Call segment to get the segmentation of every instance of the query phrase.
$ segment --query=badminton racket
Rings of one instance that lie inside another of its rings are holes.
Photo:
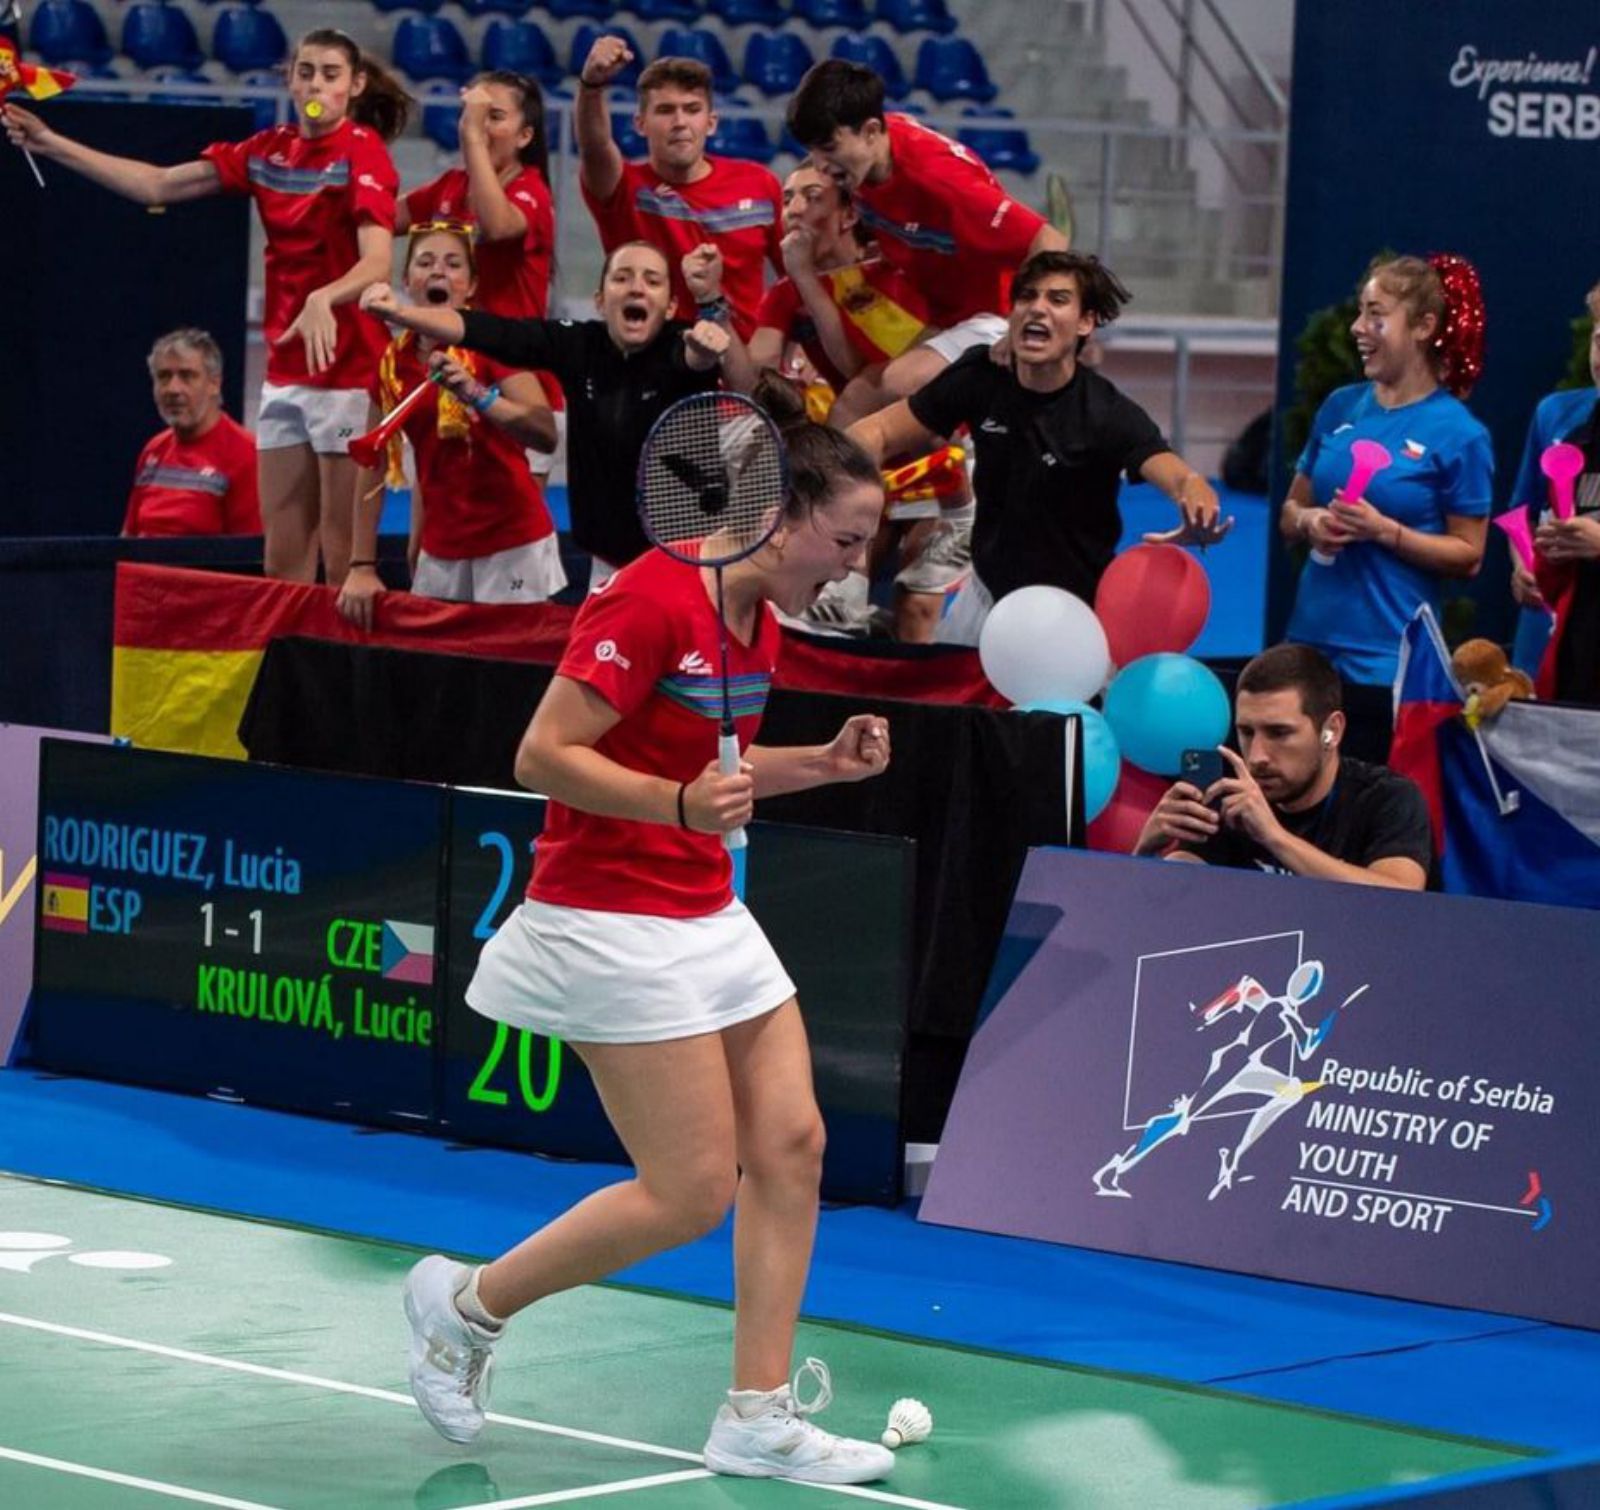
[[[638,466],[638,507],[641,524],[651,543],[677,561],[714,570],[721,690],[718,761],[723,774],[738,774],[740,753],[733,713],[723,582],[724,568],[749,557],[770,539],[783,513],[788,483],[786,452],[776,424],[753,401],[734,392],[708,391],[681,398],[660,415],[646,438]],[[747,840],[741,827],[723,834],[729,850],[743,848]]]

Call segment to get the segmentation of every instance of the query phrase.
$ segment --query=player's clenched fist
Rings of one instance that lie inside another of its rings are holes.
[[[755,791],[753,765],[743,761],[737,774],[724,775],[717,761],[711,761],[696,779],[685,786],[682,793],[682,810],[685,823],[692,830],[705,833],[726,833],[746,825],[752,817]]]
[[[633,52],[622,39],[614,36],[600,36],[593,44],[580,72],[580,83],[591,88],[601,88],[610,83],[633,59]]]

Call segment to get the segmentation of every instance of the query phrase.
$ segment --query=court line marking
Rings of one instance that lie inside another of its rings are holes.
[[[536,1507],[559,1504],[714,1477],[711,1471],[703,1469],[684,1470],[569,1490],[550,1491],[465,1507],[461,1510],[531,1510]]]
[[[417,1408],[410,1394],[144,1341],[0,1311],[0,1323],[83,1341],[87,1341],[196,1364]],[[702,1454],[488,1411],[486,1421],[549,1435],[703,1465]],[[818,1484],[782,1478],[774,1482],[830,1492],[912,1510],[961,1510],[957,1506],[859,1486]],[[572,1491],[558,1491],[571,1497],[583,1497]],[[560,1503],[534,1500],[517,1504]],[[491,1510],[486,1505],[464,1510]]]
[[[182,1486],[0,1446],[0,1459],[8,1459],[31,1466],[156,1493],[225,1510],[275,1510],[260,1503],[188,1488]]]

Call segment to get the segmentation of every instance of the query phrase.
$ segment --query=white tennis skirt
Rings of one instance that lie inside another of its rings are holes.
[[[794,985],[758,924],[738,899],[716,913],[690,919],[565,907],[526,899],[486,944],[467,992],[468,1005],[486,1017],[547,1036],[583,1043],[639,1043],[663,1041],[714,1032],[772,1011],[796,994]]]

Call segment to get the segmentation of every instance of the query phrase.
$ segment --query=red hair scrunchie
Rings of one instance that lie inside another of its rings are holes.
[[[1465,399],[1483,373],[1484,360],[1485,309],[1478,272],[1467,259],[1454,254],[1436,253],[1427,259],[1440,278],[1445,302],[1445,315],[1442,327],[1432,343],[1440,358],[1440,379],[1443,386],[1459,399]]]

